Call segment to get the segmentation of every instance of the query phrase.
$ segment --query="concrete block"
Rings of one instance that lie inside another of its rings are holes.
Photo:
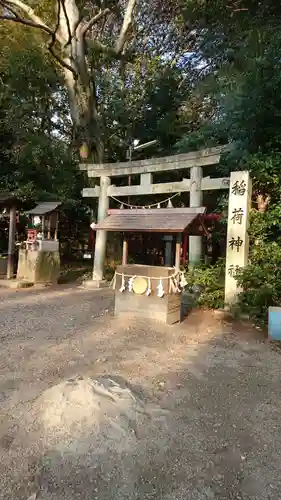
[[[281,307],[269,307],[268,310],[268,336],[270,340],[274,340],[281,341]]]
[[[51,251],[43,251],[20,249],[19,254],[17,277],[19,281],[29,282],[34,284],[43,283],[51,284],[57,283],[60,272],[60,257],[59,252]]]

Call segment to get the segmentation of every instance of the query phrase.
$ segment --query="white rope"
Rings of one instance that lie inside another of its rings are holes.
[[[161,205],[167,202],[168,202],[177,196],[178,196],[182,193],[179,192],[166,199],[156,203],[142,206],[136,205],[132,205],[128,203],[126,203],[111,195],[110,197],[115,201],[120,204],[122,205],[122,204],[130,208],[134,208],[139,209],[137,208],[143,209],[148,208],[148,209],[156,206]]]
[[[164,293],[163,285],[162,284],[162,280],[169,280],[169,293],[176,293],[180,292],[185,287],[187,283],[185,279],[184,272],[185,271],[175,270],[173,274],[164,277],[158,276],[157,277],[153,276],[138,275],[126,274],[115,271],[114,276],[109,286],[115,290],[116,286],[116,277],[121,275],[122,281],[121,287],[119,291],[124,292],[126,288],[125,282],[125,278],[130,278],[128,282],[128,288],[131,293],[132,290],[132,285],[135,278],[143,278],[148,280],[148,286],[146,294],[148,297],[151,293],[151,280],[155,280],[159,281],[158,290],[158,296],[162,297]],[[177,279],[180,277],[180,280]]]
[[[175,278],[180,275],[182,275],[185,273],[182,271],[175,271],[172,275],[164,277],[158,276],[157,277],[141,275],[136,275],[120,273],[115,271],[115,275],[113,279],[112,281],[112,283],[115,277],[115,281],[116,280],[116,276],[122,276],[125,278],[129,278],[133,277],[134,278],[138,277],[153,280],[169,280]]]

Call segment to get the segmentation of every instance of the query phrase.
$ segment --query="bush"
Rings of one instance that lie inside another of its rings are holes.
[[[225,263],[224,259],[220,259],[215,265],[200,265],[195,267],[191,270],[186,270],[186,279],[188,283],[188,287],[193,291],[197,287],[201,290],[196,303],[200,306],[204,306],[211,309],[216,309],[224,307],[224,295],[225,273]]]
[[[281,304],[281,247],[279,243],[274,241],[258,241],[251,251],[251,263],[237,274],[237,281],[244,291],[239,294],[239,304],[241,311],[249,315],[255,322],[265,324],[267,323],[268,309],[269,306],[277,306]]]
[[[269,209],[265,213],[254,210],[250,212],[250,225],[249,232],[251,244],[249,258],[249,264],[237,274],[237,283],[243,288],[243,292],[239,294],[239,300],[238,305],[241,311],[249,315],[252,320],[259,324],[267,324],[268,306],[277,306],[281,304],[281,225],[280,221],[281,203],[270,203]]]

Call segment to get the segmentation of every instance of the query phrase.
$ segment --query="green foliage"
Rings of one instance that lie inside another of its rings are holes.
[[[197,285],[202,290],[197,300],[198,305],[214,309],[222,308],[224,305],[224,294],[225,272],[225,263],[223,259],[221,259],[214,265],[202,265],[194,267],[193,269],[186,272],[186,279],[188,283],[188,287],[192,289],[192,287]]]
[[[249,156],[247,162],[247,167],[250,171],[253,182],[253,190],[255,194],[261,193],[265,196],[270,196],[270,203],[269,207],[273,218],[276,214],[278,216],[280,212],[278,207],[279,203],[281,209],[281,190],[280,192],[281,182],[280,174],[281,170],[281,160],[280,153],[276,151],[268,153],[257,153]]]
[[[82,232],[88,233],[89,223],[89,215],[81,194],[84,183],[83,175],[79,170],[71,148],[71,132],[68,103],[61,81],[61,76],[51,60],[42,49],[35,31],[20,30],[14,23],[1,26],[0,52],[0,166],[0,190],[12,191],[22,200],[26,201],[26,208],[39,201],[56,199],[64,203],[64,212],[60,219],[60,242],[70,244],[66,247],[71,251],[71,242],[77,240]],[[7,252],[7,242],[2,236],[0,244]]]
[[[239,305],[242,311],[259,324],[266,324],[269,306],[280,305],[281,301],[281,201],[280,196],[281,190],[280,167],[280,155],[276,153],[269,155],[259,153],[249,158],[249,168],[252,173],[254,182],[254,189],[256,193],[260,193],[271,198],[268,208],[265,212],[260,212],[254,208],[250,214],[250,225],[249,229],[250,245],[249,265],[237,274],[237,279],[238,283],[244,290],[239,297]]]
[[[157,139],[158,143],[154,148],[134,153],[136,159],[149,155],[161,155],[168,154],[174,145],[181,137],[184,129],[188,129],[188,125],[181,122],[179,108],[189,92],[189,87],[181,85],[183,74],[183,68],[172,67],[169,60],[165,61],[158,57],[144,56],[135,60],[133,64],[127,67],[122,77],[116,67],[113,72],[111,66],[102,68],[97,77],[100,90],[100,105],[102,110],[104,139],[107,161],[120,161],[126,159],[126,151],[135,137],[142,143]]]
[[[191,1],[185,1],[184,20],[192,19],[201,35],[198,39],[197,50],[198,60],[204,61],[206,69],[199,77],[197,88],[201,92],[202,100],[212,100],[217,103],[214,112],[198,129],[182,138],[178,145],[182,151],[220,143],[221,137],[232,146],[213,173],[225,175],[234,170],[249,170],[253,181],[253,210],[250,215],[250,264],[236,278],[245,291],[240,295],[239,304],[243,311],[258,322],[266,322],[268,306],[281,304],[281,222],[281,155],[280,117],[281,113],[281,31],[278,22],[281,12],[280,5],[272,1],[261,4],[257,10],[255,0],[243,0],[243,10],[240,4],[232,4],[225,0],[216,0],[212,2]],[[269,197],[265,212],[261,212],[260,199],[264,200]]]
[[[56,71],[51,61],[41,49],[37,39],[23,30],[20,37],[15,25],[5,26],[6,37],[1,38],[0,45],[1,52],[0,61],[1,89],[0,98],[0,160],[1,164],[0,181],[1,189],[15,192],[21,199],[32,201],[53,198],[77,203],[83,186],[82,181],[82,176],[78,170],[70,148],[68,108],[61,84],[61,77]]]
[[[274,242],[260,241],[251,252],[251,264],[246,267],[243,271],[237,274],[237,281],[239,285],[243,287],[244,291],[239,296],[239,305],[242,311],[247,314],[256,322],[260,324],[267,324],[268,306],[279,306],[281,302],[281,241],[279,238],[279,242]]]
[[[224,126],[220,124],[215,125],[207,122],[200,125],[199,130],[194,130],[194,126],[190,134],[184,136],[176,143],[175,148],[179,153],[183,153],[191,151],[195,151],[204,148],[210,148],[221,144],[224,145],[228,142],[228,136]]]
[[[281,204],[271,204],[269,210],[263,213],[256,210],[252,210],[250,214],[250,225],[249,229],[250,243],[250,251],[255,253],[255,260],[258,253],[258,247],[260,243],[264,243],[272,241],[276,242],[280,242],[281,228]]]
[[[112,266],[105,266],[104,273],[104,279],[107,281],[111,281],[113,279],[115,272],[115,267],[111,265]]]

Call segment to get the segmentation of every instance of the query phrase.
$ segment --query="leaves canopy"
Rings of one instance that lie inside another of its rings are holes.
[[[55,70],[50,59],[41,50],[31,32],[27,33],[20,32],[14,24],[6,27],[5,36],[0,39],[0,73],[1,83],[0,106],[0,131],[1,135],[0,152],[1,171],[0,176],[1,188],[16,192],[23,198],[35,199],[50,196],[57,196],[61,199],[77,198],[80,188],[78,180],[79,176],[67,140],[71,130],[67,103],[59,74]]]

